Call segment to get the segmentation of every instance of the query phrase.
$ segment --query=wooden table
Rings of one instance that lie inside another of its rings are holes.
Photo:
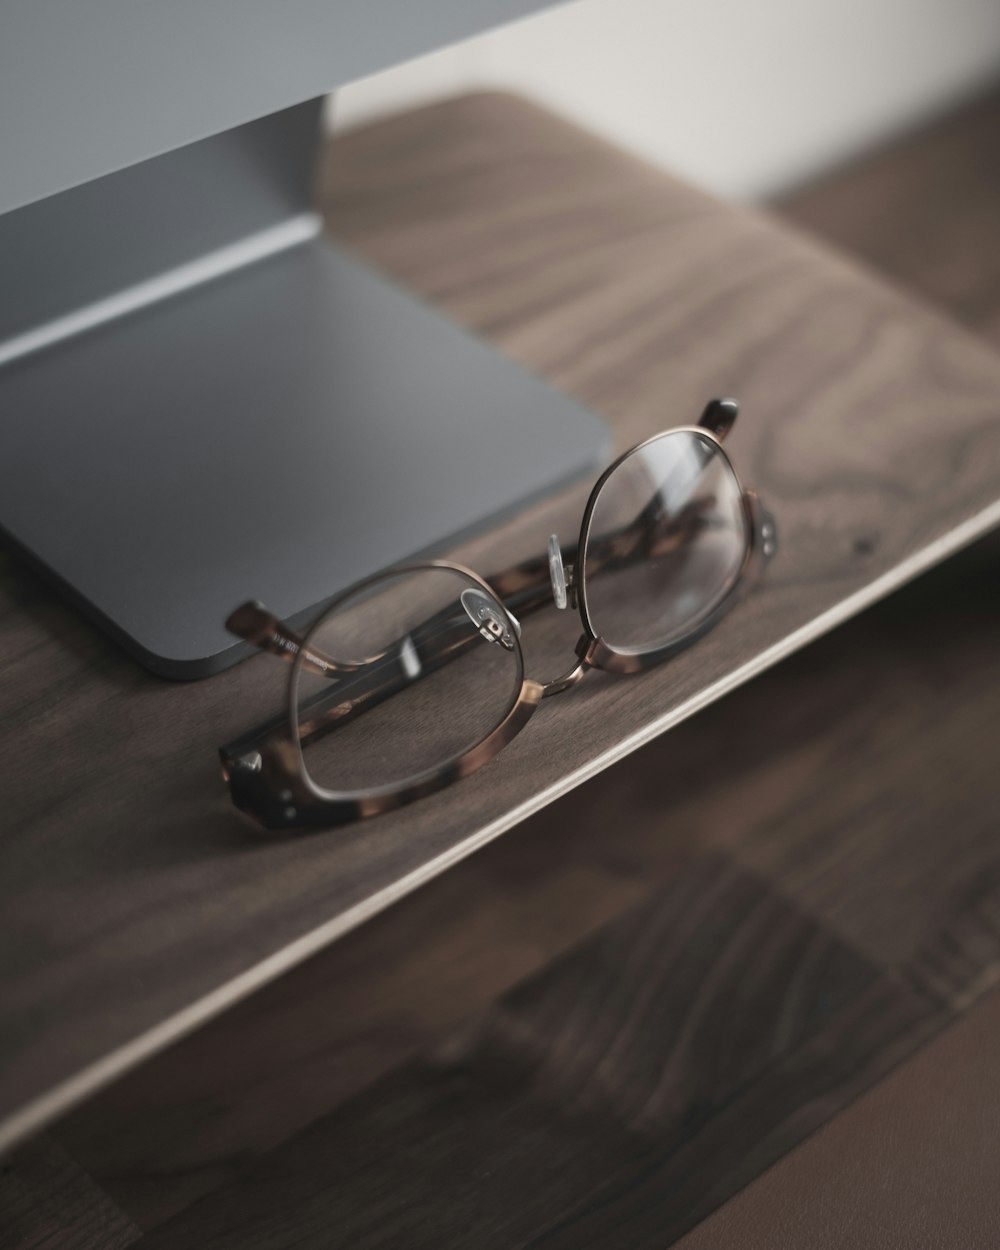
[[[665,668],[628,682],[597,678],[542,711],[503,757],[460,786],[388,818],[327,836],[277,840],[263,837],[231,810],[215,771],[214,747],[272,710],[284,675],[263,657],[196,686],[171,686],[145,675],[12,561],[5,564],[0,591],[4,837],[0,843],[0,1003],[0,1133],[8,1144],[303,959],[570,789],[867,605],[1000,521],[1000,362],[991,350],[850,263],[760,214],[724,206],[517,100],[483,94],[424,110],[345,137],[333,145],[324,197],[338,234],[420,293],[609,417],[620,447],[669,424],[687,422],[710,394],[737,393],[745,406],[732,451],[747,481],[758,486],[780,522],[783,548],[764,585],[714,635]],[[582,500],[577,490],[550,502],[456,553],[485,571],[537,552],[550,530],[570,534]],[[529,667],[540,676],[553,676],[576,634],[556,619],[539,623],[527,640]]]

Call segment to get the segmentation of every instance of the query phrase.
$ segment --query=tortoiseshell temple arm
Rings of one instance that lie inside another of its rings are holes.
[[[224,624],[230,632],[288,663],[292,663],[303,647],[304,638],[258,601],[247,601],[232,612]],[[269,739],[287,733],[288,719],[286,713],[280,713],[221,747],[219,752],[224,774],[228,780],[234,766],[254,756]],[[352,666],[340,664],[311,647],[302,660],[306,668],[316,674],[333,677],[352,672]]]
[[[329,690],[321,690],[300,703],[299,742],[306,744],[424,677],[483,639],[465,613],[443,613],[418,627],[403,640],[362,664],[345,663],[310,645],[302,664],[311,672],[334,679]],[[226,628],[266,652],[292,663],[304,645],[304,638],[258,601],[248,601],[235,610],[226,621]],[[500,596],[510,612],[525,613],[544,604],[550,596],[547,563],[532,561],[507,571],[504,582],[510,594]],[[282,712],[219,749],[226,776],[234,763],[256,754],[271,737],[284,736],[289,730],[287,714]],[[402,659],[405,643],[408,661]]]
[[[465,611],[441,613],[422,624],[387,649],[363,663],[350,664],[336,660],[311,646],[303,658],[303,665],[316,674],[330,678],[332,683],[300,701],[297,730],[300,743],[307,743],[376,705],[446,664],[476,643],[486,645]],[[229,618],[249,641],[287,661],[294,659],[304,641],[265,607],[257,603],[247,603]],[[288,728],[287,714],[282,713],[221,749],[224,766],[255,751],[274,734],[284,734]]]
[[[303,637],[258,601],[247,601],[232,612],[225,622],[226,629],[261,649],[291,663],[303,647]],[[322,675],[332,676],[354,671],[358,666],[336,661],[315,648],[310,648],[303,657],[303,664],[309,671]]]

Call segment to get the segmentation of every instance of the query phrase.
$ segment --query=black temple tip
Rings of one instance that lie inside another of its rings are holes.
[[[737,400],[732,398],[712,399],[706,406],[698,423],[700,427],[709,430],[721,440],[725,438],[734,424],[739,413],[739,404]]]

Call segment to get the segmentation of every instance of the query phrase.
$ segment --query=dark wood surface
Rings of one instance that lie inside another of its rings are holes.
[[[150,1247],[192,1244],[215,1247],[272,1247],[333,1244],[355,1247],[475,1247],[664,1245],[801,1135],[811,1113],[804,1092],[843,1099],[928,1023],[928,1004],[888,978],[767,885],[724,859],[705,854],[675,861],[671,875],[640,906],[509,994],[488,1014],[241,1170],[238,1179],[145,1238]]]
[[[52,1129],[54,1137],[138,1226],[170,1245],[548,1245],[616,1245],[622,1220],[638,1230],[630,1244],[667,1245],[829,1118],[987,990],[1000,977],[1000,860],[995,757],[980,750],[983,723],[1000,716],[1000,660],[991,629],[1000,606],[1000,544],[992,537],[573,792],[436,882],[115,1085]],[[967,757],[959,788],[952,785],[956,760]]]
[[[0,1161],[0,1245],[18,1250],[120,1250],[136,1241],[141,1231],[60,1145],[43,1135],[25,1146],[15,1156]]]
[[[215,770],[214,747],[274,707],[285,674],[264,657],[196,686],[171,686],[141,672],[26,572],[7,561],[0,576],[0,633],[6,665],[0,707],[5,830],[0,847],[0,1001],[0,1114],[9,1140],[293,964],[551,799],[862,606],[1000,515],[1000,361],[977,341],[759,214],[728,208],[523,103],[487,94],[431,108],[344,138],[333,146],[326,198],[342,235],[406,282],[611,418],[619,445],[693,415],[711,393],[737,393],[746,405],[732,451],[747,481],[760,487],[782,526],[784,546],[764,586],[710,638],[663,669],[629,681],[598,677],[544,709],[502,758],[459,787],[397,814],[331,836],[275,840],[262,837],[231,809]],[[549,530],[573,531],[583,490],[543,506],[458,553],[485,570],[539,551]],[[567,620],[538,619],[527,642],[531,670],[552,676],[577,633]]]
[[[72,1189],[50,1181],[39,1159],[75,1160],[96,1213],[115,1203],[127,1239],[157,1228],[161,1245],[663,1245],[747,1182],[1000,977],[1000,810],[991,730],[1000,712],[1000,660],[994,638],[1000,599],[1000,542],[993,536],[559,801],[475,857],[110,1088],[12,1160],[0,1185],[0,1211],[22,1213],[12,1245],[89,1246]],[[962,247],[943,225],[938,250]],[[927,249],[909,257],[915,286]],[[867,1222],[855,1241],[873,1244]]]

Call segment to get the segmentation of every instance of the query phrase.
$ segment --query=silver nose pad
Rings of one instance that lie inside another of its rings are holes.
[[[553,597],[557,609],[566,609],[568,605],[568,596],[566,574],[560,545],[557,535],[549,535],[548,544],[548,560]]]
[[[514,650],[516,644],[515,635],[511,629],[511,625],[519,637],[521,628],[513,615],[503,612],[489,595],[475,588],[468,588],[461,593],[460,601],[470,620],[484,639],[491,642],[497,642],[507,650]]]

